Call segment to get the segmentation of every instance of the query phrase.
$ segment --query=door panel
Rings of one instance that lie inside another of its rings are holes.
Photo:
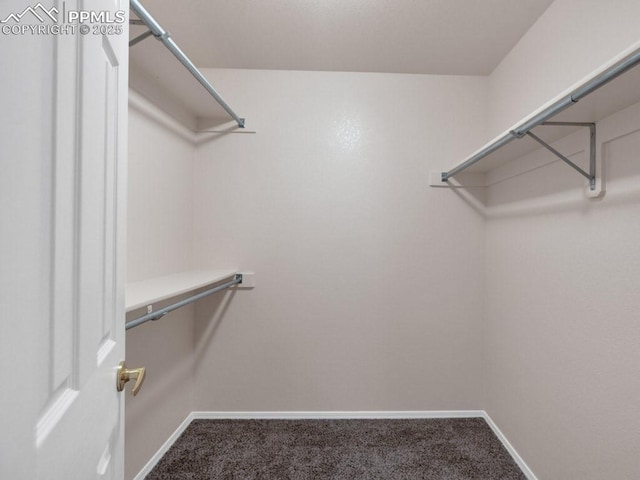
[[[3,311],[26,322],[14,329],[3,329],[0,359],[3,384],[20,372],[3,366],[10,363],[29,366],[15,381],[23,400],[5,393],[1,398],[14,419],[2,414],[0,428],[17,439],[15,446],[6,438],[0,458],[0,478],[71,479],[121,479],[123,475],[123,394],[116,391],[116,368],[124,356],[124,252],[128,35],[128,24],[121,35],[63,35],[38,38],[12,38],[4,45],[16,74],[2,78],[2,95],[22,90],[21,81],[30,87],[5,103],[13,118],[4,115],[1,120],[7,155],[21,162],[3,162],[3,171],[13,182],[2,181],[2,192],[0,249],[4,266],[0,286],[12,295],[0,297]],[[111,0],[52,2],[58,10],[128,10],[128,3]],[[28,75],[38,68],[38,82]]]

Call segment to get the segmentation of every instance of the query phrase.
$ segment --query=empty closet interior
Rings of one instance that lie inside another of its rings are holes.
[[[640,323],[638,319],[640,268],[640,71],[639,2],[554,0],[493,68],[484,73],[382,71],[330,71],[319,57],[316,68],[285,68],[237,60],[242,69],[198,64],[179,37],[188,27],[174,2],[132,0],[130,53],[127,284],[127,363],[147,366],[145,389],[126,403],[126,476],[134,479],[154,460],[184,423],[197,416],[310,412],[486,412],[526,465],[532,479],[639,477],[640,416],[634,411],[640,394]],[[347,8],[331,2],[326,8]]]

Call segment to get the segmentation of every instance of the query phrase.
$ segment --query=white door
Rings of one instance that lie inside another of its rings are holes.
[[[90,32],[73,35],[53,29],[37,34],[4,27],[0,40],[0,261],[0,478],[15,480],[49,479],[54,480],[123,479],[123,394],[116,391],[116,368],[124,356],[124,275],[126,138],[128,13],[122,33],[94,30],[94,24],[87,22]],[[0,4],[1,25],[61,25],[63,11],[129,11],[127,2],[116,0],[40,0],[3,0]]]

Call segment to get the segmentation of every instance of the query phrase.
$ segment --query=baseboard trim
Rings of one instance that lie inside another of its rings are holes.
[[[471,410],[467,411],[316,411],[264,412],[192,412],[193,419],[398,419],[421,418],[471,418],[484,417],[485,412],[480,410]]]
[[[424,418],[483,418],[487,423],[520,468],[528,480],[539,480],[486,412],[482,410],[455,410],[453,411],[300,411],[278,412],[227,412],[203,411],[191,412],[134,478],[133,480],[143,480],[151,471],[193,420],[198,419],[401,419]]]
[[[488,414],[483,410],[483,417],[494,433],[501,442],[505,448],[522,471],[528,480],[538,480],[533,472],[524,461],[502,432]]]
[[[193,412],[189,414],[170,436],[133,479],[134,480],[144,480],[145,478],[157,464],[186,429],[192,421],[194,417],[193,418]]]

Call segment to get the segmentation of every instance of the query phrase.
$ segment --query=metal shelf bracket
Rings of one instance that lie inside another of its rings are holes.
[[[593,192],[596,188],[596,124],[584,122],[544,122],[540,125],[547,126],[579,126],[588,127],[590,131],[589,162],[589,172],[587,172],[540,138],[528,130],[525,134],[537,142],[583,176],[589,180],[589,189]]]
[[[132,47],[149,37],[153,35],[152,31],[149,30],[136,37],[129,42],[129,47]]]

